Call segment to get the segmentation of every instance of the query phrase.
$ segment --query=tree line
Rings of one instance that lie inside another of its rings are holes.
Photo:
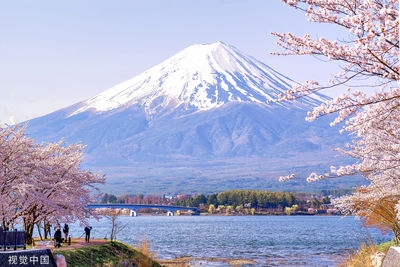
[[[163,195],[162,196],[152,195],[144,196],[143,194],[131,195],[125,195],[117,196],[113,194],[105,193],[99,203],[144,204],[169,205],[192,207],[197,207],[214,205],[214,207],[223,206],[231,206],[235,208],[239,206],[258,209],[283,209],[294,205],[298,205],[301,207],[321,208],[323,204],[330,204],[331,200],[329,196],[326,195],[327,191],[316,194],[299,192],[275,192],[267,191],[245,190],[229,190],[224,192],[209,194],[210,195],[200,194],[195,196],[187,195],[180,195],[168,198]]]
[[[128,196],[126,195],[118,197],[112,194],[105,193],[100,202],[105,203],[156,204],[173,205],[182,206],[199,207],[202,205],[211,205],[218,206],[222,205],[227,206],[246,206],[252,208],[274,208],[290,206],[297,204],[302,201],[297,200],[295,193],[287,192],[274,192],[266,191],[244,190],[231,190],[207,195],[202,194],[194,196],[182,195],[169,199],[165,198],[165,196],[152,196],[134,195]]]
[[[275,192],[265,191],[243,190],[230,190],[215,194],[205,195],[201,194],[193,197],[189,197],[185,199],[179,200],[179,198],[176,202],[177,205],[186,206],[198,207],[203,204],[204,205],[208,205],[221,206],[219,205],[236,207],[239,206],[245,206],[251,208],[274,208],[291,206],[299,203],[298,202],[294,194],[289,192]]]

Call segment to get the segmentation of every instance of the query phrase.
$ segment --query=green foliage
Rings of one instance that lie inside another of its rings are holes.
[[[226,209],[226,213],[228,214],[233,212],[234,211],[233,206],[227,206]]]
[[[289,207],[285,207],[284,212],[287,213],[285,214],[289,216],[290,214],[291,216],[291,208]]]
[[[251,208],[250,213],[252,214],[250,215],[255,215],[255,208]]]
[[[329,196],[326,196],[326,197],[322,199],[322,203],[325,204],[330,204],[331,202],[331,198],[330,200]]]
[[[241,213],[243,210],[242,206],[237,206],[235,210],[237,211],[235,212]]]
[[[312,198],[311,201],[310,205],[312,209],[313,208],[316,209],[320,208],[321,203],[318,199],[314,198]]]
[[[193,198],[193,206],[198,207],[202,204],[207,204],[207,198],[202,194],[200,194]]]
[[[208,212],[212,214],[215,213],[216,209],[214,205],[215,204],[210,204],[209,207]]]
[[[298,205],[294,205],[291,207],[285,207],[284,211],[286,214],[287,215],[291,215],[295,213],[298,207]]]
[[[108,193],[104,194],[104,195],[101,200],[100,203],[116,203],[118,199],[115,195],[111,194],[107,194]]]
[[[388,249],[392,246],[397,246],[395,242],[395,239],[393,239],[393,240],[382,243],[377,246],[377,250],[380,252],[382,252],[386,253]]]
[[[218,205],[217,194],[212,194],[208,196],[207,199],[207,203],[208,205],[213,204],[214,206]]]
[[[178,205],[198,207],[202,204],[211,204],[215,206],[232,206],[234,210],[238,206],[243,206],[253,208],[282,208],[287,206],[291,206],[298,203],[294,194],[293,193],[285,192],[256,191],[254,190],[230,190],[215,194],[211,194],[205,197],[203,194],[193,197],[195,198],[190,197],[185,200],[181,200],[176,202]]]

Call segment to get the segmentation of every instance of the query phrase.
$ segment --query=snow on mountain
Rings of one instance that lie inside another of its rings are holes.
[[[250,57],[245,55],[234,47],[221,42],[204,45],[194,45],[187,48],[158,65],[127,81],[123,82],[84,102],[83,106],[70,114],[72,116],[91,109],[97,112],[103,112],[130,105],[139,105],[150,115],[166,108],[175,109],[179,106],[184,105],[186,109],[206,110],[218,107],[229,102],[251,102],[266,104],[268,100],[274,100],[289,87],[294,86],[294,82],[266,65]],[[321,95],[315,95],[311,97],[307,97],[299,101],[290,104],[290,106],[297,105],[308,108],[326,99]]]
[[[118,190],[139,190],[143,192],[186,192],[195,188],[214,191],[229,189],[226,185],[235,177],[235,186],[242,188],[270,188],[273,179],[288,173],[288,169],[295,167],[298,173],[305,170],[309,171],[324,167],[336,161],[332,148],[348,139],[337,134],[339,130],[329,127],[330,118],[323,118],[311,123],[305,121],[306,112],[328,98],[318,93],[295,101],[280,103],[266,103],[296,83],[255,59],[222,42],[212,44],[191,46],[158,65],[87,100],[30,121],[28,131],[38,141],[57,141],[63,138],[68,142],[81,142],[87,146],[86,164],[107,172],[108,186],[113,185]],[[261,177],[263,182],[253,182]]]

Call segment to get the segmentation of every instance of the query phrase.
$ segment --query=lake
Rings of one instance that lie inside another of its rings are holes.
[[[163,216],[140,216],[136,217],[123,216],[119,217],[120,223],[129,225],[117,236],[118,240],[134,245],[146,238],[152,245],[159,259],[167,259],[183,257],[205,257],[247,259],[253,260],[258,263],[250,266],[280,266],[284,265],[307,266],[333,266],[342,261],[346,254],[359,248],[359,243],[371,240],[378,243],[392,239],[392,235],[383,235],[375,229],[366,229],[362,227],[360,221],[352,217],[328,216],[175,216],[171,217]],[[99,221],[89,220],[93,228],[91,237],[100,238],[109,237],[111,224],[107,219],[103,218]],[[73,237],[80,237],[83,233],[83,228],[76,223],[69,226]],[[220,266],[228,266],[223,263],[207,263],[207,265]]]

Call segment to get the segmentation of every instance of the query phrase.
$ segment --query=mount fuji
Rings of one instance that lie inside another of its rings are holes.
[[[305,122],[306,113],[329,98],[321,94],[314,94],[291,102],[277,103],[269,102],[297,83],[268,66],[225,43],[218,42],[210,44],[190,46],[158,65],[89,99],[30,121],[27,132],[38,141],[53,142],[63,138],[68,142],[80,142],[87,145],[85,163],[90,168],[103,171],[108,177],[105,191],[112,192],[170,193],[191,192],[213,192],[227,189],[248,188],[267,189],[271,190],[281,188],[300,189],[304,186],[302,182],[276,183],[277,178],[292,171],[306,173],[311,170],[322,169],[333,163],[343,162],[344,158],[337,158],[331,148],[344,143],[349,137],[338,135],[338,129],[329,127],[330,118],[323,118],[311,123]],[[326,183],[318,183],[322,187],[327,187]]]

